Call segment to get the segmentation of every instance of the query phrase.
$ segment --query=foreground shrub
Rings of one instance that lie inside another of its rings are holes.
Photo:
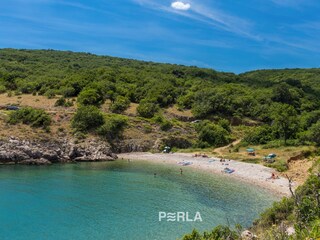
[[[39,127],[48,128],[51,123],[51,119],[50,115],[45,112],[44,110],[40,109],[34,109],[30,107],[26,107],[28,108],[24,108],[11,112],[9,116],[9,123],[14,124],[21,123],[25,124],[30,125],[33,127]]]
[[[109,114],[111,115],[107,115],[105,119],[105,123],[100,127],[97,130],[98,135],[99,135],[104,138],[105,138],[110,141],[112,141],[116,139],[121,137],[125,127],[126,127],[128,123],[127,124],[128,120],[127,117],[119,115],[113,114]]]
[[[78,131],[82,131],[84,132],[89,131],[95,129],[99,127],[105,123],[103,114],[101,112],[97,107],[93,106],[81,106],[77,111],[72,120],[71,125],[72,127]]]
[[[216,227],[210,232],[205,232],[202,234],[201,234],[196,230],[192,230],[194,231],[190,234],[185,235],[182,239],[183,240],[224,240],[228,239],[231,240],[240,239],[240,238],[237,232],[233,230],[226,226],[222,226],[220,225]]]

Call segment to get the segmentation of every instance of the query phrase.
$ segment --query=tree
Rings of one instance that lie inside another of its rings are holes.
[[[200,122],[196,127],[196,130],[198,133],[199,144],[202,146],[222,146],[228,143],[230,139],[230,137],[229,132],[222,127],[207,120]]]
[[[312,142],[316,143],[317,146],[320,146],[320,119],[318,122],[312,125],[309,131],[310,133],[309,132],[309,137]]]
[[[298,122],[297,113],[293,106],[286,104],[274,103],[271,107],[270,115],[273,122],[272,124],[274,128],[278,131],[283,138],[284,139],[284,143],[286,144],[288,139],[293,136],[294,136],[297,131],[298,126]]]
[[[34,109],[30,107],[25,107],[27,108],[22,108],[18,110],[14,111],[10,113],[8,122],[11,124],[23,123],[24,124],[30,125],[33,127],[42,127],[46,129],[48,129],[51,123],[51,119],[50,115],[43,110],[41,109]]]
[[[100,110],[97,107],[93,106],[81,106],[77,111],[72,120],[71,125],[73,128],[79,131],[85,132],[91,130],[93,130],[99,127],[105,123],[104,117]]]
[[[152,118],[156,112],[157,112],[159,108],[157,104],[150,102],[146,100],[142,100],[137,108],[137,110],[138,114],[142,117],[148,118]]]
[[[105,119],[105,123],[102,126],[97,129],[97,133],[102,137],[105,138],[111,142],[117,138],[121,137],[125,127],[127,126],[128,119],[127,117],[115,114],[109,114],[111,115],[107,115]]]
[[[77,100],[79,104],[86,106],[88,105],[99,106],[103,104],[104,100],[103,95],[96,89],[83,89],[85,90],[81,91],[79,95]]]
[[[116,113],[121,113],[127,109],[130,105],[130,102],[128,98],[121,96],[117,96],[115,100],[111,105],[110,108],[111,112]]]

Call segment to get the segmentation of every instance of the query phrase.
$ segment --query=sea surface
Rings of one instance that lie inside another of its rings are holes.
[[[262,189],[231,179],[226,176],[220,176],[204,173],[184,167],[182,176],[178,166],[168,166],[139,162],[116,161],[104,163],[89,163],[58,165],[36,167],[22,166],[0,166],[0,240],[57,240],[72,239],[83,240],[92,239],[96,240],[127,239],[133,240],[154,239],[177,239],[196,228],[202,231],[209,230],[220,224],[226,224],[233,226],[238,223],[245,227],[250,225],[254,219],[258,217],[260,212],[272,205],[273,201],[278,200],[276,196]],[[188,212],[190,220],[194,220],[195,214],[200,213],[202,221],[168,221],[164,219],[159,220],[159,212],[173,213],[180,212]]]

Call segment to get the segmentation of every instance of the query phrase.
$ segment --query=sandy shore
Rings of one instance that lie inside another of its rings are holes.
[[[236,161],[232,160],[221,163],[218,158],[213,158],[193,157],[192,154],[183,153],[163,154],[159,153],[155,154],[149,153],[126,153],[124,154],[118,154],[119,158],[134,160],[146,161],[155,163],[170,164],[178,165],[178,163],[183,161],[188,162],[192,162],[192,164],[187,166],[181,166],[182,169],[187,168],[194,168],[200,170],[204,170],[210,172],[214,174],[223,174],[228,176],[228,177],[243,181],[263,188],[269,190],[278,195],[283,196],[289,196],[290,192],[288,186],[288,180],[284,178],[280,177],[279,179],[269,179],[272,173],[275,173],[275,170],[258,164],[253,164]],[[236,171],[228,175],[222,171],[227,167]]]

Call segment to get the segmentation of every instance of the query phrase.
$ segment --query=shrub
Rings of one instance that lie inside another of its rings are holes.
[[[280,172],[283,172],[288,170],[288,164],[285,162],[287,161],[281,160],[277,161],[274,161],[276,162],[270,164],[266,164],[267,166],[275,169]]]
[[[129,99],[125,97],[121,96],[117,96],[119,97],[116,97],[115,101],[112,103],[110,107],[110,111],[114,113],[121,113],[127,109],[129,107],[130,103]]]
[[[6,91],[6,87],[2,85],[0,85],[0,94],[7,92]]]
[[[56,107],[60,106],[64,107],[68,107],[73,106],[73,103],[70,101],[65,101],[67,100],[63,97],[59,98],[56,102],[54,106]]]
[[[72,87],[64,87],[66,88],[62,88],[60,91],[63,96],[63,97],[67,98],[71,97],[75,97],[76,95],[76,90]]]
[[[113,114],[111,114],[107,116],[106,115],[105,122],[102,126],[97,129],[97,133],[102,137],[108,139],[106,140],[112,141],[116,139],[121,137],[124,129],[127,125],[128,120],[127,117],[119,115]]]
[[[65,106],[66,102],[65,98],[63,97],[60,98],[56,101],[54,106],[56,107],[61,106]]]
[[[294,205],[294,200],[291,198],[283,198],[282,201],[273,203],[273,206],[261,214],[259,221],[258,220],[259,225],[266,226],[264,227],[270,226],[274,224],[280,223],[284,220],[287,220],[292,213],[293,213]]]
[[[312,125],[309,131],[309,135],[308,136],[310,141],[314,142],[317,146],[320,146],[320,119],[318,122]]]
[[[26,107],[28,108],[24,108],[11,112],[9,116],[9,123],[14,124],[21,123],[25,124],[30,125],[33,127],[39,127],[48,128],[51,123],[51,118],[49,114],[48,114],[43,110],[38,109],[34,109],[30,107]]]
[[[218,125],[220,126],[230,133],[231,133],[231,128],[229,120],[225,119],[221,119],[220,121],[219,119]]]
[[[94,89],[83,89],[85,90],[81,91],[79,95],[77,100],[80,105],[87,106],[89,105],[98,106],[102,105],[104,101],[103,95],[100,94],[98,90]]]
[[[97,107],[93,106],[81,106],[77,111],[72,120],[71,125],[72,127],[78,131],[82,131],[84,132],[95,129],[101,126],[105,123],[103,114],[101,112]]]
[[[230,142],[230,137],[229,132],[220,126],[212,123],[210,121],[206,120],[196,125],[196,130],[198,133],[198,141],[199,147],[218,146],[222,146]]]
[[[262,126],[256,127],[250,129],[250,130],[246,135],[242,141],[248,144],[257,144],[255,145],[261,144],[265,144],[274,139],[273,132],[271,127],[267,125]]]
[[[194,231],[190,234],[185,235],[182,239],[183,240],[217,240],[236,239],[240,239],[240,237],[237,232],[233,230],[226,226],[224,226],[220,225],[216,227],[210,232],[205,232],[202,234],[201,234],[196,230],[192,230]]]
[[[45,96],[49,97],[47,98],[50,99],[51,99],[55,97],[55,91],[51,89],[50,89],[46,91]]]
[[[163,131],[167,131],[171,129],[173,126],[173,124],[169,121],[168,120],[164,120],[160,125],[160,129]]]
[[[137,108],[137,111],[139,115],[139,116],[147,118],[152,118],[157,111],[159,110],[159,106],[156,104],[151,102],[145,101],[143,99],[143,102],[142,100]]]

